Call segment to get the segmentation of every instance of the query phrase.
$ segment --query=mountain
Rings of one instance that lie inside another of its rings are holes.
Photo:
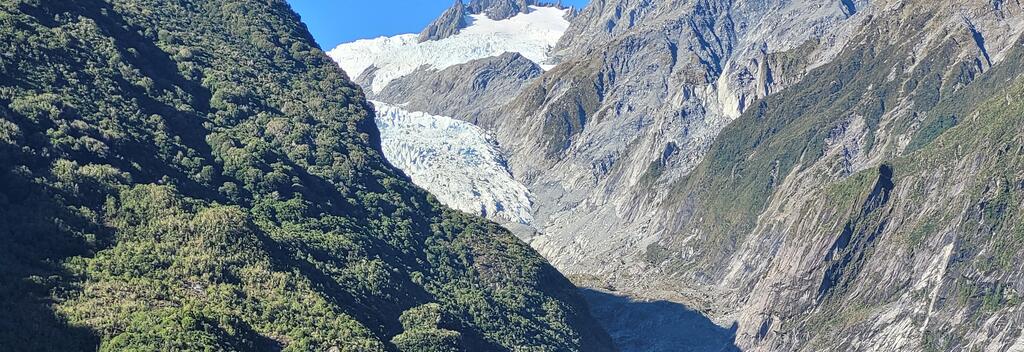
[[[394,80],[422,70],[442,70],[449,67],[510,52],[516,52],[543,67],[550,69],[548,52],[551,47],[556,45],[569,26],[568,11],[554,7],[535,7],[535,11],[503,20],[494,20],[483,14],[471,15],[472,25],[459,31],[457,35],[439,40],[419,42],[417,34],[410,34],[361,40],[340,45],[327,53],[372,94],[379,92]]]
[[[663,300],[685,304],[734,332],[734,343],[741,349],[772,351],[811,350],[1008,350],[1024,348],[1020,311],[1024,310],[1020,241],[1024,176],[1019,169],[1023,139],[1019,124],[1024,46],[1024,6],[1018,2],[967,0],[835,0],[831,1],[717,0],[595,0],[574,17],[545,56],[543,72],[534,75],[496,55],[446,66],[418,66],[394,80],[372,82],[374,99],[409,109],[473,122],[494,135],[514,179],[528,188],[533,200],[532,229],[515,232],[579,285],[616,291],[643,300]],[[628,324],[615,317],[613,336],[641,336],[643,324]],[[457,83],[457,77],[487,78],[498,85]],[[631,350],[627,341],[618,340],[620,349]]]
[[[418,38],[419,43],[434,40],[438,40],[450,37],[458,33],[458,31],[464,28],[468,25],[468,19],[469,14],[464,3],[460,0],[456,0],[452,7],[447,10],[437,19],[421,32]]]
[[[0,351],[147,350],[318,351],[613,351],[607,335],[595,323],[575,287],[528,246],[497,225],[443,206],[386,161],[373,109],[357,86],[319,49],[296,14],[281,0],[0,0],[0,37],[6,48],[0,55],[0,307]]]

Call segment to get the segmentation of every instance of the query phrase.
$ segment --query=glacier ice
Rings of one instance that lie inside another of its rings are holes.
[[[437,116],[421,112],[408,111],[398,106],[373,100],[377,113],[376,123],[381,133],[382,148],[386,158],[410,177],[414,183],[432,193],[443,203],[458,210],[487,217],[498,222],[504,221],[528,225],[532,223],[531,196],[527,187],[515,180],[506,165],[496,140],[483,129],[470,123],[443,116]]]

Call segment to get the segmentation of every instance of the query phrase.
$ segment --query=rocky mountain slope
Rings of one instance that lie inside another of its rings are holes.
[[[1013,189],[986,190],[1004,182],[1017,183],[1022,174],[1012,166],[1016,158],[990,149],[991,144],[1017,149],[1015,101],[1021,76],[1021,7],[993,8],[990,4],[966,2],[954,6],[929,2],[877,3],[863,10],[872,15],[834,61],[809,72],[807,78],[764,100],[723,131],[698,169],[673,184],[674,197],[663,202],[659,224],[671,232],[647,251],[650,260],[672,276],[688,277],[714,288],[712,292],[735,299],[727,309],[738,313],[740,344],[765,349],[815,349],[824,346],[870,350],[909,349],[1007,349],[1021,336],[1017,295],[1022,258],[1020,252],[1006,245],[1020,235],[1015,229],[1021,204],[1013,202]],[[986,211],[994,191],[1009,202],[997,211]],[[1009,130],[1008,134],[978,138],[963,133],[984,135],[986,129]]]
[[[427,41],[444,39],[453,36],[468,25],[470,14],[465,4],[460,0],[456,0],[453,6],[447,10],[439,17],[429,25],[419,34],[418,41],[422,43]]]
[[[526,245],[496,224],[450,209],[411,183],[385,160],[371,104],[316,44],[290,7],[281,0],[82,0],[70,1],[0,0],[0,8],[0,132],[0,312],[0,351],[144,350],[301,351],[610,351],[608,336],[595,324],[574,286]]]
[[[563,272],[581,284],[615,289],[639,297],[680,301],[705,313],[724,326],[736,325],[735,345],[750,350],[939,350],[1024,348],[1020,319],[1023,261],[1017,247],[1023,176],[1017,167],[1020,145],[1019,112],[1024,5],[1016,1],[946,0],[838,0],[830,1],[714,0],[595,0],[576,16],[547,56],[552,67],[537,76],[509,56],[414,72],[375,90],[378,100],[474,122],[495,134],[515,178],[530,189],[534,202],[534,230],[519,234]],[[486,78],[498,84],[456,84],[456,77]]]

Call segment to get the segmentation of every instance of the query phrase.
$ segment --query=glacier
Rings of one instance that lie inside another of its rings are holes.
[[[451,207],[465,212],[483,216],[495,221],[529,225],[533,223],[531,195],[527,187],[514,179],[507,166],[494,137],[483,129],[470,123],[443,116],[437,116],[422,112],[408,111],[399,106],[377,101],[371,101],[377,112],[376,122],[381,134],[382,149],[388,161],[411,178],[414,183],[435,195],[439,201]]]
[[[342,44],[329,51],[328,55],[336,62],[354,79],[372,66],[377,68],[371,87],[365,87],[377,94],[392,81],[421,69],[442,69],[484,58],[498,56],[507,52],[517,52],[547,70],[551,68],[549,53],[569,27],[569,9],[531,6],[532,11],[503,20],[492,20],[484,14],[470,15],[469,25],[454,36],[439,40],[418,43],[418,34],[409,34],[360,40]]]

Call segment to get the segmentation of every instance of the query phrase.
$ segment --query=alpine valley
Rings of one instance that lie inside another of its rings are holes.
[[[327,52],[386,114],[376,122],[382,133],[402,136],[383,140],[385,156],[448,206],[498,221],[531,246],[580,287],[592,313],[622,351],[824,351],[1024,351],[1024,5],[1018,0],[596,0],[580,10],[531,0],[457,1],[422,32],[343,44]]]
[[[363,39],[322,50],[287,0],[0,0],[0,313],[0,351],[466,351],[1024,351],[1024,2],[1017,0],[592,0],[582,9],[542,0],[457,0],[419,33]]]

